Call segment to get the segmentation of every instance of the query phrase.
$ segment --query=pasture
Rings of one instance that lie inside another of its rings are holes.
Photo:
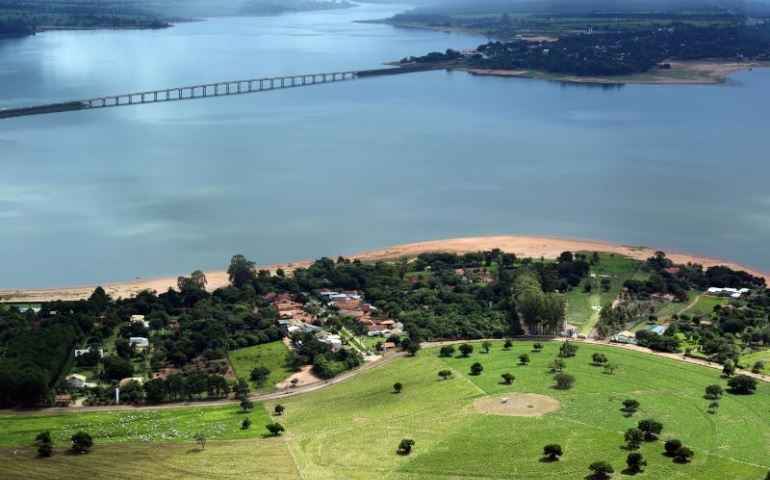
[[[236,375],[247,380],[252,389],[261,390],[269,390],[290,376],[292,372],[286,365],[286,356],[289,350],[282,341],[276,341],[268,343],[234,350],[228,353],[228,359]],[[250,377],[251,371],[258,366],[267,367],[271,372],[263,386],[257,387]]]
[[[770,463],[770,385],[762,383],[754,396],[723,395],[717,414],[709,414],[703,388],[712,383],[726,384],[717,370],[610,347],[580,344],[576,357],[566,359],[566,371],[577,378],[572,390],[555,390],[549,364],[556,356],[560,342],[546,342],[543,352],[532,352],[532,342],[516,342],[509,352],[497,340],[486,355],[478,342],[469,358],[439,358],[437,349],[422,350],[415,358],[400,358],[323,390],[280,400],[287,409],[283,417],[276,417],[287,429],[281,438],[261,438],[267,416],[255,420],[251,431],[239,432],[237,406],[212,407],[212,417],[186,410],[163,410],[163,415],[179,416],[202,428],[209,421],[228,424],[222,434],[213,434],[205,451],[198,452],[184,438],[140,444],[105,440],[96,435],[97,446],[87,455],[74,456],[57,452],[51,459],[35,459],[27,447],[14,455],[11,448],[0,448],[0,472],[4,478],[23,478],[18,474],[25,465],[39,477],[56,478],[60,468],[81,469],[94,478],[143,478],[142,467],[158,478],[230,478],[241,474],[253,478],[352,479],[539,479],[586,478],[589,462],[606,459],[616,470],[614,478],[633,478],[622,473],[628,451],[624,445],[623,432],[643,418],[653,418],[664,424],[660,441],[644,442],[640,450],[649,464],[638,479],[764,479]],[[532,393],[555,398],[561,407],[542,416],[518,417],[478,412],[473,403],[487,396],[507,396],[517,393]],[[107,417],[114,414],[101,413],[76,415],[0,417],[0,435],[4,446],[28,445],[37,431],[66,423],[69,416],[86,422],[91,414]],[[663,454],[663,440],[676,437],[696,452],[692,463],[679,465]],[[557,462],[542,462],[542,447],[550,442],[561,444],[565,455]],[[591,354],[601,352],[619,367],[612,375],[591,364]],[[630,398],[640,401],[641,408],[632,418],[623,415],[621,401]],[[412,438],[416,442],[411,455],[397,455],[396,448],[402,438]],[[516,377],[512,385],[502,384],[501,374],[509,372]],[[480,375],[468,374],[474,361],[485,367]],[[526,352],[531,358],[529,365],[519,365],[518,357]],[[436,373],[448,369],[454,374],[444,381]],[[392,389],[395,382],[404,384],[400,394]],[[266,411],[272,411],[274,402],[266,403]]]

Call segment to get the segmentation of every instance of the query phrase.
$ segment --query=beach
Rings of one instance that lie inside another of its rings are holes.
[[[465,237],[404,244],[356,253],[329,252],[328,257],[333,258],[342,255],[348,258],[366,261],[391,260],[406,257],[414,257],[420,253],[435,252],[464,253],[498,248],[522,258],[554,258],[564,251],[594,251],[614,253],[641,260],[648,258],[660,249],[654,247],[614,244],[600,241],[546,236],[502,235],[498,236]],[[23,302],[34,303],[58,300],[77,300],[87,298],[98,285],[83,285],[61,288],[16,290],[10,289],[0,290],[0,302]],[[106,292],[114,298],[132,296],[144,290],[154,290],[160,293],[176,287],[177,275],[153,279],[143,279],[102,285]],[[666,251],[668,257],[677,264],[698,263],[705,267],[723,265],[736,270],[742,270],[764,278],[770,284],[770,273],[758,270],[729,261],[692,254]],[[211,291],[228,285],[228,276],[225,270],[205,272],[208,282],[207,288]],[[281,268],[288,273],[297,268],[306,267],[312,263],[312,258],[304,261],[260,266],[256,268],[274,271]],[[179,275],[189,275],[188,271]]]

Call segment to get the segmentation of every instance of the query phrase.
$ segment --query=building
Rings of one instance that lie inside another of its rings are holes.
[[[612,342],[628,344],[636,344],[637,342],[634,332],[624,331],[612,336],[610,339]]]
[[[64,394],[62,395],[57,395],[54,402],[55,406],[60,407],[69,407],[73,402],[73,398],[69,395]]]
[[[145,320],[145,316],[143,315],[131,315],[129,321],[130,324],[142,324],[145,328],[149,329],[149,322]]]
[[[69,387],[77,389],[81,389],[85,387],[87,383],[85,376],[80,374],[72,374],[68,376],[67,375],[66,380]]]
[[[144,337],[130,337],[129,342],[130,345],[134,346],[138,349],[143,349],[149,347],[149,342],[148,338]]]
[[[75,358],[88,353],[92,351],[96,351],[98,353],[99,357],[99,358],[103,358],[104,354],[103,348],[101,347],[96,348],[94,347],[88,347],[90,348],[82,349],[78,349],[74,350],[74,354]]]
[[[731,288],[709,287],[706,292],[708,294],[714,296],[721,296],[725,297],[728,296],[732,298],[741,298],[745,294],[749,293],[751,291],[747,288]]]
[[[330,345],[333,352],[339,351],[342,347],[342,340],[339,335],[331,334],[325,334],[318,339],[322,342]]]
[[[656,333],[659,335],[663,335],[666,331],[667,329],[668,328],[662,325],[658,325],[651,328],[650,329],[651,332]]]

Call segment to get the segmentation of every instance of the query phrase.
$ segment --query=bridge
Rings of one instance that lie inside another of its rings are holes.
[[[346,81],[376,76],[400,74],[437,69],[436,65],[417,66],[356,71],[348,71],[265,78],[238,80],[163,89],[90,98],[77,100],[12,108],[0,109],[0,119],[81,110],[96,109],[177,101],[236,95],[307,86]]]

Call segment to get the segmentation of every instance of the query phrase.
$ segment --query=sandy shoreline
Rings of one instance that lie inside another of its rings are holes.
[[[597,251],[617,253],[642,260],[651,256],[658,249],[649,247],[621,245],[598,241],[542,236],[518,236],[491,236],[458,238],[405,244],[362,252],[343,255],[349,258],[356,258],[367,261],[384,260],[415,256],[420,253],[439,251],[461,253],[498,248],[504,251],[514,253],[519,257],[546,258],[554,258],[564,251]],[[84,285],[62,288],[18,290],[0,290],[0,299],[5,302],[40,302],[56,300],[75,300],[89,297],[96,285]],[[107,293],[115,297],[128,297],[147,289],[162,292],[176,287],[176,276],[162,278],[112,283],[103,285]],[[734,269],[743,270],[765,278],[770,285],[770,273],[742,266],[734,262],[690,254],[667,252],[670,258],[677,263],[698,263],[705,266],[724,265]],[[228,285],[228,278],[225,270],[206,272],[209,290],[213,290]],[[281,267],[287,272],[311,264],[313,260],[258,266],[273,271]],[[335,258],[341,252],[329,252],[329,258]]]
[[[526,70],[501,70],[474,68],[457,68],[458,71],[463,71],[475,75],[542,79],[573,83],[613,85],[630,84],[641,84],[656,85],[669,84],[692,85],[712,85],[725,83],[730,75],[755,68],[765,68],[770,67],[770,63],[764,62],[699,61],[695,62],[673,61],[668,61],[672,69],[656,69],[646,73],[614,77],[598,77],[550,74],[545,72]]]

